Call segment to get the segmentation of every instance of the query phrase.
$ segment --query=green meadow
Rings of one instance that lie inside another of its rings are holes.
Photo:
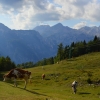
[[[62,60],[64,61],[59,62],[59,64],[56,63],[56,64],[44,66],[40,66],[32,68],[26,69],[24,69],[32,72],[32,76],[31,83],[28,83],[27,86],[26,90],[23,89],[24,85],[24,81],[22,80],[18,80],[18,87],[14,87],[12,81],[8,82],[3,82],[2,79],[3,81],[2,75],[6,72],[1,72],[0,79],[0,100],[100,100],[100,85],[95,84],[100,81],[100,52],[95,52],[97,53],[92,53],[84,55],[79,57],[68,59]],[[79,81],[78,82],[77,93],[75,94],[74,95],[71,87],[71,83],[75,80]],[[43,81],[41,77],[44,72],[46,76],[44,81]],[[92,84],[89,84],[90,83]]]

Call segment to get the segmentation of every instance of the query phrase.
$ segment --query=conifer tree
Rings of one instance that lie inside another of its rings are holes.
[[[60,61],[64,59],[64,48],[62,43],[61,42],[58,46],[57,56],[57,60]]]

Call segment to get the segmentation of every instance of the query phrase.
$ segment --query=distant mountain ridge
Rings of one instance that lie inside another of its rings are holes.
[[[10,29],[6,26],[4,24],[0,23],[0,32],[6,32],[12,30]]]
[[[13,62],[14,61],[17,64],[31,61],[34,62],[36,62],[45,58],[51,57],[56,55],[58,46],[61,43],[63,43],[65,47],[65,45],[69,45],[73,42],[83,41],[84,40],[88,41],[94,38],[95,32],[94,34],[89,32],[91,32],[89,27],[87,28],[85,28],[85,27],[78,30],[70,28],[66,26],[64,26],[60,23],[57,24],[51,27],[52,26],[46,25],[38,26],[36,27],[32,30],[12,30],[10,29],[6,26],[1,23],[0,24],[0,56],[9,56]],[[98,30],[97,32],[99,37],[100,33],[99,35],[100,32],[99,29],[100,27],[95,27],[97,28],[93,30],[97,30],[97,29],[98,28]]]
[[[55,53],[48,43],[46,42],[45,41],[41,35],[37,32],[34,30],[12,30],[5,32],[0,30],[0,56],[9,56],[14,62],[18,64],[19,63],[27,62],[31,61],[35,62],[39,60],[42,60],[44,58],[49,57],[54,55]]]
[[[99,37],[100,37],[100,26],[98,27],[94,26],[92,27],[88,27],[87,26],[80,28],[79,31],[84,32],[90,35],[95,36],[95,35]]]
[[[57,24],[53,26],[48,28],[49,29],[43,30],[39,30],[42,29],[40,28],[44,26],[40,25],[42,26],[37,26],[37,27],[33,29],[37,31],[45,38],[45,39],[52,43],[52,41],[55,41],[57,43],[55,44],[64,43],[62,44],[67,45],[73,42],[73,41],[76,42],[85,40],[88,41],[92,39],[93,39],[94,35],[87,34],[85,30],[84,31],[70,28],[66,26],[64,26],[60,23]]]
[[[44,30],[47,30],[51,27],[48,25],[40,25],[42,26],[38,26],[33,29],[37,31],[42,35],[44,32]]]

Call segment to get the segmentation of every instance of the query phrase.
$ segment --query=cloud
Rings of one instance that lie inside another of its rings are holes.
[[[79,29],[85,26],[86,26],[87,23],[85,22],[81,22],[77,24],[73,27],[75,29]]]
[[[61,21],[73,19],[78,19],[94,21],[100,21],[100,13],[99,15],[100,9],[100,4],[99,0],[63,0],[63,3],[62,0],[0,0],[0,14],[2,14],[6,16],[9,16],[9,20],[11,20],[12,24],[11,28],[22,29],[32,29],[34,26],[39,24],[40,23],[47,23],[49,21]]]
[[[28,5],[24,5],[22,10],[21,8],[19,13],[15,15],[14,13],[12,16],[12,22],[15,24],[12,26],[17,28],[15,29],[31,29],[38,24],[42,22],[59,20],[60,19],[59,17],[60,15],[56,8],[53,6],[54,5],[49,3],[45,0],[40,1],[42,0],[34,0],[34,3],[33,1],[27,2],[30,4]],[[39,5],[38,3],[39,1]],[[32,2],[32,6],[31,4]]]
[[[83,18],[87,19],[88,20],[96,21],[100,21],[100,13],[99,15],[100,11],[100,2],[97,2],[97,0],[93,0],[93,2],[90,2],[87,6],[86,4],[86,8],[85,9],[84,7],[85,11]]]

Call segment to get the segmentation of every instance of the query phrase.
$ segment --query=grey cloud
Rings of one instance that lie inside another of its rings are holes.
[[[2,4],[4,6],[14,8],[21,7],[23,5],[24,1],[25,0],[0,0],[0,4]]]
[[[47,10],[47,5],[48,7],[49,3],[47,0],[0,0],[0,5],[2,8],[2,10],[0,12],[5,13],[3,12],[8,13],[6,12],[11,11],[12,8],[14,10],[10,13],[16,14],[15,13],[17,14],[22,12],[23,14],[27,9],[27,11],[31,8],[29,7],[33,7],[33,8],[35,12],[38,11],[38,12],[41,11]]]
[[[35,6],[43,10],[47,8],[46,7],[48,4],[47,0],[35,0],[32,2],[36,5]]]
[[[88,4],[88,3],[92,1],[93,0],[77,0],[71,3],[74,4],[76,6],[80,6],[81,7]]]
[[[33,17],[32,18],[33,20],[38,21],[50,21],[55,20],[53,21],[60,20],[61,15],[59,13],[51,12],[50,13],[48,12],[46,13],[39,13],[37,14]]]
[[[48,4],[47,0],[0,0],[0,5],[1,3],[4,7],[5,8],[11,8],[22,9],[23,6],[27,6],[27,7],[31,5],[35,7],[33,8],[37,7],[35,8],[45,9],[45,8]]]

